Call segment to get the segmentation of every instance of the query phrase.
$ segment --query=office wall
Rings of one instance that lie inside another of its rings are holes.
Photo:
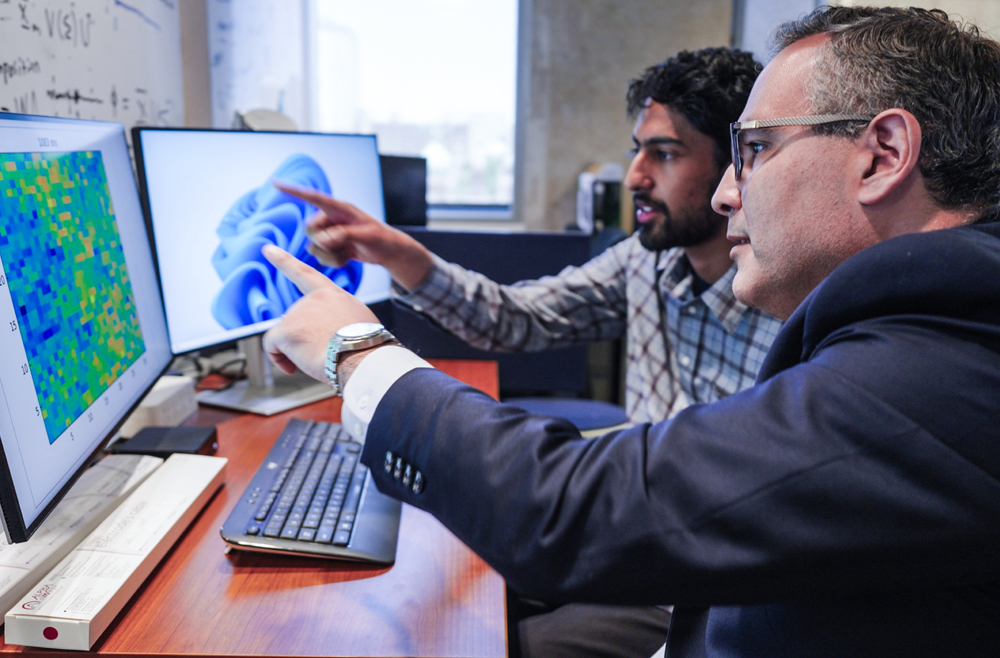
[[[577,175],[593,162],[616,161],[627,163],[625,153],[630,147],[631,122],[626,116],[624,99],[628,80],[679,50],[729,44],[731,32],[732,0],[669,1],[629,0],[521,0],[522,36],[528,48],[523,47],[519,86],[519,138],[516,217],[529,229],[562,229],[574,218]]]
[[[766,64],[769,59],[768,40],[774,29],[784,22],[797,19],[815,9],[818,4],[827,4],[822,0],[734,0],[734,30],[733,45],[753,53],[757,60]]]
[[[209,68],[208,33],[206,7],[205,0],[185,0],[178,5],[180,27],[186,126],[203,128],[212,126],[211,101],[211,82]]]

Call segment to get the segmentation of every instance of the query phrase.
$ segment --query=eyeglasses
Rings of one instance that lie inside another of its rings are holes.
[[[822,114],[817,115],[761,120],[755,120],[730,123],[732,159],[734,167],[735,180],[740,180],[743,165],[743,161],[740,150],[739,137],[739,131],[786,126],[813,126],[845,121],[860,121],[869,122],[875,117],[849,114]]]

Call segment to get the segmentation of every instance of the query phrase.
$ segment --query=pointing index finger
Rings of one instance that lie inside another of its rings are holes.
[[[303,200],[322,210],[331,218],[335,217],[341,221],[337,223],[343,223],[351,218],[350,214],[346,210],[347,205],[317,190],[302,188],[286,182],[275,179],[270,182],[278,189],[285,193]]]
[[[303,294],[307,294],[311,291],[326,287],[340,288],[320,272],[299,260],[284,250],[274,245],[265,245],[262,250],[262,255],[300,289]]]

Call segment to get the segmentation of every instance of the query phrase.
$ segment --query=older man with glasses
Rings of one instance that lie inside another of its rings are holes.
[[[823,9],[778,30],[778,53],[755,84],[736,132],[738,153],[712,199],[716,210],[728,216],[737,298],[787,319],[753,388],[712,404],[689,407],[670,421],[638,427],[587,442],[569,425],[502,406],[430,369],[402,347],[379,347],[342,360],[346,423],[367,441],[362,455],[383,491],[431,512],[520,590],[554,599],[676,605],[668,642],[668,657],[817,656],[885,657],[996,656],[1000,640],[1000,299],[1000,45],[937,10],[850,7]],[[339,326],[370,318],[354,301],[278,251],[269,255],[311,292],[264,341],[279,364],[321,374],[326,341]],[[419,491],[396,478],[400,464],[422,475]]]

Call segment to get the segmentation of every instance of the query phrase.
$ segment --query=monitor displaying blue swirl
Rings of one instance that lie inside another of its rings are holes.
[[[381,221],[385,221],[380,166],[375,136],[354,135],[136,128],[133,135],[141,191],[155,251],[172,350],[178,354],[260,333],[271,327],[302,293],[261,255],[262,246],[276,244],[325,274],[333,281],[368,304],[389,299],[391,278],[383,267],[351,261],[342,267],[324,266],[307,251],[306,224],[317,209],[276,189],[271,181],[278,180],[319,191],[352,204]]]

